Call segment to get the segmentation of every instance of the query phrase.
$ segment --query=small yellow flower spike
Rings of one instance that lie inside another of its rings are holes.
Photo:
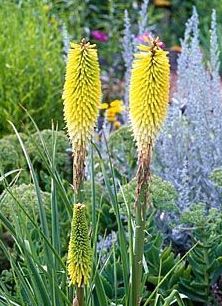
[[[90,277],[92,266],[92,252],[88,236],[88,229],[86,215],[86,206],[83,204],[74,204],[73,213],[73,217],[71,227],[71,233],[69,245],[67,262],[68,266],[68,273],[70,277],[71,284],[76,285],[80,287],[88,284]]]
[[[131,76],[130,89],[130,115],[134,136],[138,147],[138,151],[142,154],[146,154],[147,149],[154,139],[166,116],[168,107],[169,93],[169,82],[170,72],[169,61],[167,56],[167,52],[161,49],[159,38],[151,40],[151,45],[140,45],[138,48],[140,52],[135,55]]]
[[[69,52],[66,70],[66,74],[63,94],[64,106],[64,116],[66,123],[70,140],[72,144],[74,161],[74,189],[78,190],[84,174],[84,164],[87,144],[91,138],[94,126],[95,126],[99,110],[101,97],[101,91],[100,72],[96,45],[92,45],[84,39],[80,44],[72,43]]]

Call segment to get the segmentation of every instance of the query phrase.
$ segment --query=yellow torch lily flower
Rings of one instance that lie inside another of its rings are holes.
[[[167,56],[167,52],[161,49],[158,37],[156,40],[151,40],[151,45],[141,45],[138,47],[139,51],[135,56],[132,69],[130,87],[130,115],[134,136],[137,143],[139,153],[140,152],[146,152],[148,147],[152,142],[161,126],[162,125],[167,113],[169,97],[169,84],[170,72],[169,61]]]
[[[70,277],[71,284],[76,285],[80,287],[88,284],[90,277],[92,266],[92,252],[88,236],[88,229],[86,215],[86,206],[83,204],[75,204],[73,210],[73,217],[71,227],[71,233],[69,245],[67,262],[68,266],[68,273]]]
[[[72,144],[74,161],[74,188],[78,190],[84,174],[84,164],[87,144],[91,138],[94,126],[95,126],[99,110],[101,97],[101,91],[100,72],[96,45],[92,45],[84,39],[80,44],[72,43],[69,51],[67,64],[65,81],[63,94],[64,106],[64,116],[70,140]]]

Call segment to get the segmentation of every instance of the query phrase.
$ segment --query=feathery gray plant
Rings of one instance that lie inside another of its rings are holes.
[[[190,191],[189,178],[188,165],[188,161],[186,157],[185,160],[184,159],[183,164],[179,178],[180,178],[182,184],[179,185],[178,188],[179,195],[178,200],[178,205],[181,210],[185,207],[188,207],[190,203]]]
[[[210,48],[210,55],[211,73],[213,79],[219,80],[219,65],[220,67],[219,59],[219,55],[220,53],[218,43],[217,31],[216,12],[214,8],[212,11],[211,23],[211,27]]]
[[[221,102],[222,98],[221,93],[221,84],[219,72],[220,65],[219,58],[219,54],[220,54],[219,50],[217,33],[216,12],[214,9],[212,12],[211,28],[210,51],[210,64],[211,80],[210,84],[211,88],[211,97],[210,95],[211,103],[211,114],[213,111],[214,120],[210,122],[213,133],[213,138],[215,146],[214,157],[215,161],[218,165],[221,163],[222,139],[221,135],[222,127],[222,111]]]
[[[158,140],[156,148],[156,159],[154,166],[157,173],[173,183],[179,192],[179,199],[178,204],[182,211],[186,209],[189,204],[202,201],[209,206],[219,206],[220,204],[218,191],[208,178],[213,169],[221,165],[222,147],[222,102],[220,90],[219,65],[219,57],[216,28],[216,17],[214,11],[212,15],[211,36],[211,73],[206,68],[203,61],[203,55],[200,48],[199,37],[199,26],[198,14],[194,7],[192,17],[187,21],[184,39],[182,42],[182,52],[178,61],[178,73],[177,90],[173,98],[173,102],[170,108],[169,115],[164,128]]]
[[[131,26],[130,21],[127,10],[125,10],[124,25],[123,47],[123,50],[122,55],[124,60],[125,70],[126,68],[125,75],[125,90],[124,99],[126,107],[128,107],[129,101],[129,84],[131,72],[131,68],[133,59],[133,37],[131,31]]]
[[[63,23],[62,28],[63,45],[63,54],[65,62],[67,61],[67,58],[70,46],[70,37],[66,27],[65,23]]]
[[[148,8],[149,0],[144,0],[142,4],[141,9],[139,13],[140,16],[138,24],[139,28],[139,35],[140,35],[144,34],[147,30],[147,17],[148,19],[147,12]]]

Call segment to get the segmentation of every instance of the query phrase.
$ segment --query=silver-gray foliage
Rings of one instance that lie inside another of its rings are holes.
[[[123,46],[123,50],[122,55],[124,60],[125,70],[126,68],[125,75],[125,92],[124,97],[125,105],[128,106],[129,102],[129,82],[131,73],[131,69],[133,57],[133,36],[131,30],[130,18],[129,18],[127,9],[126,11],[125,9],[124,27]]]
[[[69,34],[66,26],[65,23],[63,23],[62,28],[63,45],[63,56],[66,63],[67,59],[67,58],[70,46],[70,36]]]
[[[142,4],[141,9],[139,13],[140,16],[138,24],[139,26],[139,35],[140,35],[144,34],[147,30],[147,13],[149,2],[149,0],[144,0]]]
[[[170,107],[169,114],[162,132],[157,142],[154,166],[155,171],[164,178],[172,182],[179,192],[179,197],[178,204],[182,211],[192,203],[203,201],[209,206],[219,206],[221,202],[219,192],[209,179],[210,174],[214,168],[222,165],[222,105],[219,70],[219,51],[217,38],[216,19],[216,14],[213,10],[212,17],[210,47],[211,54],[210,69],[206,69],[204,62],[199,40],[199,25],[198,14],[194,7],[192,17],[187,21],[184,39],[181,43],[182,47],[182,51],[178,61],[178,74],[177,89],[173,97],[172,105]]]

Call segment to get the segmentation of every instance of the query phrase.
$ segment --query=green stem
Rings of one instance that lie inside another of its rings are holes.
[[[95,185],[94,168],[94,159],[93,144],[91,144],[91,182],[92,200],[92,237],[96,236],[94,234],[96,227],[96,202]]]
[[[132,289],[131,287],[132,305],[135,306],[140,305],[140,299],[142,279],[143,263],[144,246],[145,230],[146,216],[146,212],[149,202],[149,193],[150,171],[150,167],[152,148],[152,144],[150,144],[145,155],[142,151],[139,157],[139,165],[137,175],[137,187],[136,191],[135,212],[135,223],[134,240],[133,251],[132,274],[131,276],[132,280]]]
[[[132,275],[132,305],[139,305],[141,287],[142,275],[142,270],[143,264],[142,264],[144,248],[144,239],[145,233],[144,235],[145,225],[145,215],[146,201],[146,197],[143,197],[143,202],[141,197],[136,205],[135,210],[136,217],[135,224],[134,246],[133,258]],[[143,193],[142,189],[141,192]]]
[[[83,193],[83,180],[81,181],[80,182],[78,190],[77,190],[75,194],[74,192],[75,202],[74,206],[75,205],[78,203],[83,203],[83,198],[84,200]],[[77,300],[78,301],[77,305],[80,306],[84,306],[84,287],[80,287],[76,286],[76,290]],[[75,174],[74,170],[73,170],[73,187],[75,184]],[[74,169],[74,165],[73,163],[73,169]],[[75,306],[75,304],[73,305]]]

